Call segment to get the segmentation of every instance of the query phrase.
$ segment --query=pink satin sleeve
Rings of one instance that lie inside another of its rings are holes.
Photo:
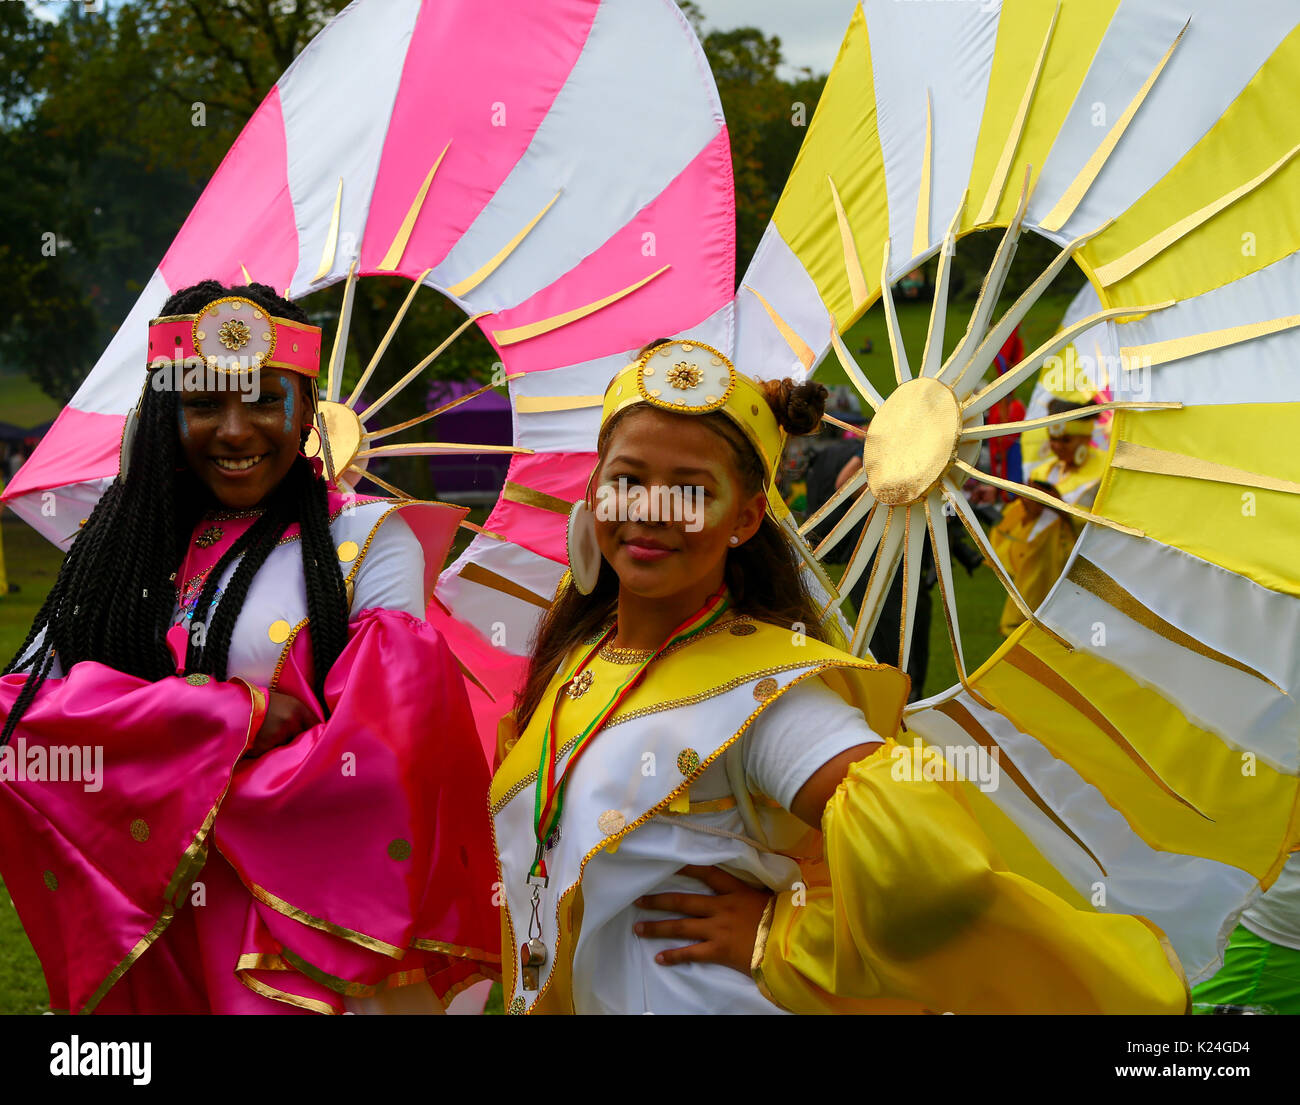
[[[9,745],[0,750],[0,874],[45,970],[53,1009],[79,1011],[92,1007],[162,932],[204,861],[207,837],[234,768],[265,716],[266,693],[242,681],[192,683],[176,676],[152,683],[94,662],[82,662],[62,678],[48,680],[25,713]],[[0,677],[0,715],[11,710],[27,676]]]
[[[239,765],[216,827],[215,844],[254,898],[259,923],[249,929],[241,954],[250,983],[283,993],[355,995],[424,976],[443,997],[484,974],[495,975],[500,926],[491,891],[496,871],[487,811],[488,767],[478,742],[460,670],[441,635],[423,620],[392,610],[366,610],[351,623],[348,644],[328,674],[324,689],[329,715],[282,747]],[[310,691],[310,643],[297,639],[275,688],[318,708]],[[256,963],[274,963],[275,970],[257,971]]]

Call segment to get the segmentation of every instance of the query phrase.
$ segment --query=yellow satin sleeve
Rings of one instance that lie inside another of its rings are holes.
[[[1162,933],[1140,917],[1083,911],[1007,868],[962,802],[958,783],[895,779],[892,739],[884,749],[852,766],[822,816],[826,876],[779,895],[754,974],[768,999],[793,1012],[1064,1012],[1181,1014],[1189,1009],[1190,995],[1182,968]]]

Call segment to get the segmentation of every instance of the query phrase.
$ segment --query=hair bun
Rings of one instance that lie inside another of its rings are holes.
[[[778,380],[767,380],[761,382],[768,402],[778,423],[788,435],[801,435],[809,433],[819,426],[825,411],[825,404],[829,394],[827,388],[819,382],[809,381],[798,383],[789,378]]]

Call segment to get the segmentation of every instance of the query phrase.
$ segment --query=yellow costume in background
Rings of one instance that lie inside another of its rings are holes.
[[[1081,528],[1080,524],[1046,507],[1035,517],[1030,517],[1021,498],[1006,506],[1000,521],[990,534],[991,545],[1029,607],[1034,610],[1040,605],[1064,570]],[[1067,470],[1054,457],[1031,470],[1030,480],[1054,485],[1065,501],[1082,508],[1090,508],[1106,466],[1105,455],[1090,447],[1084,465]],[[1006,637],[1025,620],[1014,600],[1007,598],[999,622],[999,631]]]

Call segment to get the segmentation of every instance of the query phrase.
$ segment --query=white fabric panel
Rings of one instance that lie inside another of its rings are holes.
[[[300,262],[290,289],[294,297],[308,292],[321,260],[331,220],[339,177],[344,181],[339,224],[339,240],[331,272],[319,287],[344,276],[360,249],[390,119],[413,30],[421,5],[420,0],[384,0],[382,20],[372,5],[355,1],[340,13],[295,60],[278,82],[287,144],[288,183],[298,229]]]
[[[1084,555],[1156,614],[1195,639],[1265,675],[1288,693],[1284,694],[1260,679],[1180,646],[1128,619],[1115,608],[1062,577],[1039,610],[1039,616],[1077,647],[1115,665],[1177,705],[1190,722],[1215,733],[1231,746],[1252,752],[1275,769],[1293,774],[1300,770],[1300,672],[1300,600],[1266,589],[1246,578],[1158,542],[1131,538],[1094,526],[1087,528],[1070,561]],[[1092,645],[1093,625],[1099,622],[1105,626],[1105,646]]]
[[[1149,918],[1167,934],[1193,984],[1214,972],[1236,917],[1259,885],[1247,872],[1212,860],[1153,849],[1139,837],[1097,789],[1032,737],[1021,733],[1000,715],[982,709],[964,692],[956,698],[997,742],[1000,762],[1009,759],[1049,807],[1107,868],[1105,876],[1087,854],[999,772],[999,785],[987,795],[1027,835],[1043,855],[1085,900],[1092,901],[1096,884],[1104,886],[1105,905],[1100,912],[1138,914]],[[958,750],[975,744],[958,724],[934,710],[909,716],[909,726],[929,744]]]
[[[71,399],[70,406],[82,411],[123,416],[134,408],[146,379],[148,363],[148,324],[151,319],[159,316],[163,305],[173,292],[157,268],[131,310],[88,376]]]
[[[1185,36],[1109,160],[1062,230],[1070,238],[1093,229],[1110,217],[1121,214],[1163,177],[1219,118],[1298,20],[1293,0],[1271,0],[1250,5],[1248,16],[1236,0],[1198,0],[1193,6],[1185,0],[1124,0],[1111,25],[1128,29],[1126,36],[1115,38],[1116,47],[1132,52],[1134,41],[1154,34],[1162,51],[1170,44],[1169,25],[1193,17]]]
[[[80,528],[81,520],[87,518],[112,480],[107,478],[64,485],[54,491],[31,493],[5,503],[5,506],[33,527],[36,531],[66,552]],[[52,495],[47,508],[44,495]]]
[[[760,379],[789,376],[800,379],[805,375],[804,368],[778,330],[761,302],[744,285],[754,288],[820,359],[830,344],[830,316],[812,279],[773,223],[769,223],[737,293],[735,362],[741,371]]]
[[[1027,210],[1026,223],[1036,224],[1050,212],[1115,125],[1183,27],[1189,13],[1186,5],[1144,3],[1138,6],[1129,1],[1119,5],[1094,55],[1074,102],[1035,182],[1035,189]],[[1143,113],[1154,109],[1153,97],[1161,82],[1171,79],[1173,62],[1189,44],[1186,35],[1121,140],[1115,157],[1128,141]],[[1079,227],[1078,222],[1068,222],[1067,226]],[[1100,106],[1100,118],[1094,121]]]
[[[548,600],[553,596],[566,567],[512,543],[477,536],[455,563],[441,574],[436,592],[438,598],[457,619],[473,626],[488,639],[493,639],[493,624],[501,622],[505,629],[505,649],[516,655],[525,655],[528,651],[537,623],[543,612],[541,607],[492,588],[461,578],[460,573],[466,564],[473,563],[508,579]]]
[[[675,3],[654,4],[602,3],[582,52],[524,154],[483,211],[431,275],[438,287],[450,287],[485,264],[563,188],[563,195],[502,266],[462,301],[469,312],[496,311],[519,304],[550,284],[596,250],[652,200],[714,139],[724,123],[708,63]]]
[[[926,138],[926,85],[930,85],[933,123],[931,190],[927,245],[938,245],[966,191],[985,105],[1001,7],[1000,3],[899,3],[895,0],[869,0],[863,5],[868,25],[878,127],[884,160],[891,239],[891,276],[897,280],[912,269],[913,241]],[[862,259],[873,282],[880,266],[880,257]]]
[[[594,452],[600,422],[601,406],[597,405],[561,411],[527,413],[518,411],[517,399],[526,397],[602,396],[610,380],[635,357],[636,349],[565,367],[529,373],[509,384],[514,414],[514,442],[518,446],[546,453]]]
[[[1132,373],[1132,379],[1150,380],[1150,399],[1182,402],[1187,405],[1300,402],[1300,327]],[[1300,253],[1294,253],[1257,272],[1119,328],[1120,340],[1126,348],[1300,314]]]
[[[354,616],[363,610],[377,608],[403,611],[423,621],[426,607],[423,592],[425,561],[422,547],[410,527],[395,511],[385,519],[372,538],[365,558],[357,574],[351,610]]]

